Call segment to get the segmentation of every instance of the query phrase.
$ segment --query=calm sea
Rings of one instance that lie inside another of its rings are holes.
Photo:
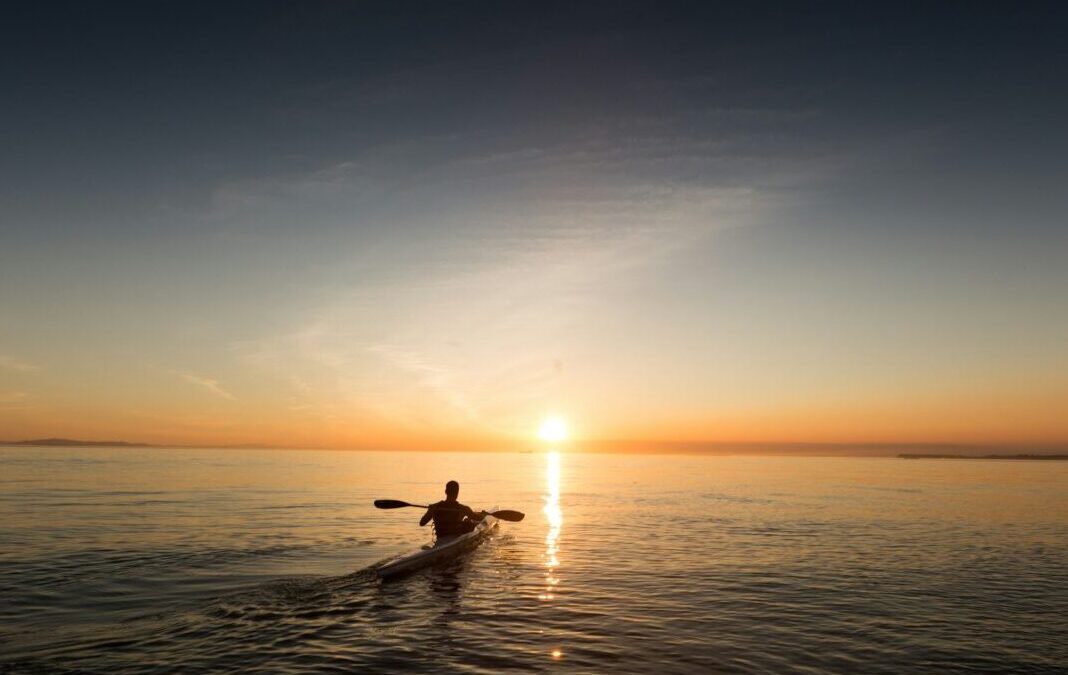
[[[729,672],[749,673],[1068,672],[1068,462],[627,455],[386,453],[297,451],[0,448],[0,672],[240,672],[287,673],[404,671]],[[386,584],[373,578],[372,565],[428,541],[417,510],[376,511],[372,499],[437,500],[447,479],[460,480],[462,502],[525,511],[523,523],[502,523],[497,535],[460,560]]]

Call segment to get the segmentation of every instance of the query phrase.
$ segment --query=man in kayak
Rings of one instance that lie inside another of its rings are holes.
[[[457,498],[459,490],[458,482],[450,480],[445,487],[446,499],[430,505],[420,521],[420,526],[424,526],[433,519],[435,532],[437,536],[461,534],[471,532],[477,524],[488,514],[484,511],[475,512],[469,507],[458,502]]]

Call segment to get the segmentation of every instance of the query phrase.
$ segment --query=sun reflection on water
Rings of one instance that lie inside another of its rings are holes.
[[[549,601],[554,599],[556,590],[560,581],[558,574],[559,562],[559,547],[558,543],[562,522],[562,514],[559,502],[560,478],[560,456],[558,451],[552,451],[547,454],[547,466],[546,470],[547,490],[543,511],[549,527],[546,537],[545,567],[546,567],[544,592],[538,597],[542,600]]]

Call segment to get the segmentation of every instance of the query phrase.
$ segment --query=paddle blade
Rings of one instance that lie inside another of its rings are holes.
[[[503,510],[491,513],[491,515],[501,520],[513,522],[519,522],[523,520],[525,516],[524,513],[512,510]]]
[[[399,500],[380,499],[374,501],[374,507],[381,509],[393,509],[411,506],[409,503]]]

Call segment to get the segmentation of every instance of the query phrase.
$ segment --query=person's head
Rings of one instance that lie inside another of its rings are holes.
[[[453,480],[451,480],[446,483],[445,490],[446,497],[449,499],[456,499],[458,495],[459,491],[459,483]]]

